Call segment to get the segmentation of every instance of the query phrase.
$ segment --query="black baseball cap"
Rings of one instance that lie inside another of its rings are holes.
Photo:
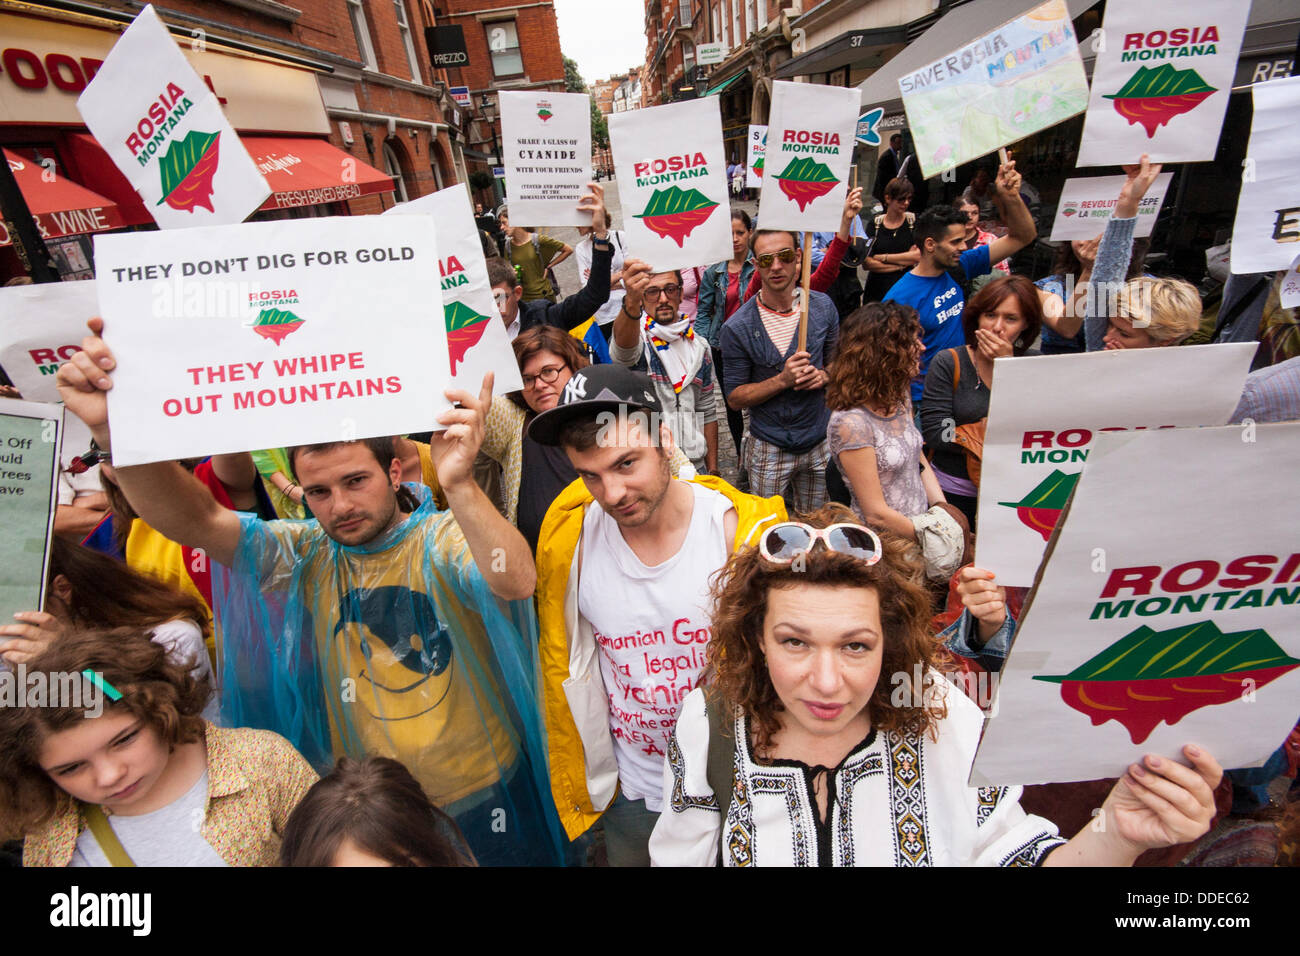
[[[559,435],[568,423],[604,411],[616,411],[629,408],[660,412],[662,407],[652,380],[646,373],[632,371],[619,363],[588,366],[575,372],[566,385],[560,397],[558,405],[534,418],[528,427],[528,434],[537,444],[559,446]]]

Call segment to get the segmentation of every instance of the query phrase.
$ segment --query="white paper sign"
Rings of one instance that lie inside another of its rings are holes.
[[[450,362],[454,386],[478,395],[484,374],[494,372],[494,396],[523,389],[520,371],[488,279],[487,270],[467,191],[463,185],[456,185],[391,208],[383,215],[423,215],[435,224],[438,239],[439,273]]]
[[[1116,204],[1120,190],[1127,180],[1125,175],[1116,176],[1068,179],[1063,186],[1050,241],[1084,240],[1097,238],[1102,234]],[[1157,177],[1140,204],[1134,233],[1135,237],[1151,236],[1173,174],[1161,173]]]
[[[858,120],[860,96],[856,89],[778,81],[774,82],[768,129],[768,146],[760,197],[759,219],[763,228],[803,231],[836,231],[840,226],[847,189]]]
[[[366,217],[304,219],[159,233],[96,236],[96,262],[105,340],[115,353],[117,368],[108,401],[115,464],[126,465],[161,460],[429,430],[448,405],[442,394],[450,379],[434,227],[424,217]]]
[[[511,92],[499,92],[502,127],[502,148],[511,223],[528,226],[574,226],[590,224],[590,213],[578,210],[578,203],[592,178],[591,163],[591,100],[588,95],[539,91]]]
[[[1297,253],[1300,241],[1300,178],[1297,174],[1296,158],[1300,153],[1300,127],[1295,119],[1300,113],[1300,75],[1253,85],[1252,90],[1254,114],[1232,237],[1231,266],[1232,273],[1252,273],[1284,270]]]
[[[732,256],[727,174],[723,148],[719,102],[717,95],[672,104],[609,115],[608,122],[629,256],[647,261],[656,272],[728,260]]]
[[[766,141],[768,128],[766,125],[754,125],[749,126],[746,169],[746,188],[756,189],[761,188],[765,162]]]
[[[726,57],[726,46],[721,43],[709,43],[696,45],[697,65],[704,66],[715,65],[723,62]]]
[[[1032,784],[1116,777],[1148,752],[1180,760],[1183,745],[1194,742],[1228,768],[1258,765],[1284,742],[1300,711],[1300,541],[1300,498],[1277,491],[1292,487],[1300,468],[1300,423],[1105,434],[1099,437],[1034,593],[1025,606],[972,769],[971,785]],[[1231,507],[1207,506],[1206,489],[1230,489]]]
[[[92,134],[137,191],[161,229],[238,223],[258,208],[272,192],[222,112],[218,100],[186,60],[152,6],[145,7],[119,39],[76,104]]]
[[[1077,167],[1136,163],[1145,152],[1154,163],[1213,160],[1232,85],[1251,3],[1216,0],[1168,0],[1161,2],[1108,4],[1102,27],[1103,44],[1098,47]]]
[[[1281,284],[1280,291],[1280,303],[1282,308],[1295,308],[1300,307],[1300,254],[1292,262]]]
[[[1046,544],[1099,433],[1174,426],[1223,425],[1237,407],[1256,344],[1238,343],[996,359],[979,485],[976,566],[994,571],[1001,586],[1031,586]]]
[[[57,505],[57,492],[63,412],[61,405],[11,400],[0,401],[0,524],[4,531],[0,538],[0,620],[10,624],[16,611],[42,611],[47,576],[49,548]],[[0,637],[0,646],[7,642],[8,638]]]

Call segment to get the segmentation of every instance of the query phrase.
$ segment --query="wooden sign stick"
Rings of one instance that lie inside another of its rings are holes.
[[[806,351],[807,339],[807,327],[809,308],[811,265],[811,233],[804,231],[802,235],[802,248],[801,281],[802,292],[798,330],[798,351]]]

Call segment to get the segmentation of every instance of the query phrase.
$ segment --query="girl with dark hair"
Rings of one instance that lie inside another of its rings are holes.
[[[206,608],[198,599],[135,571],[119,561],[85,547],[54,538],[52,542],[44,611],[19,612],[12,623],[0,626],[0,657],[10,665],[27,664],[70,629],[132,628],[148,632],[154,641],[166,649],[172,662],[190,669],[194,678],[210,685],[213,681],[212,664],[205,644],[210,632]],[[221,722],[218,698],[214,692],[203,707],[203,717],[216,724]]]
[[[28,866],[269,866],[277,860],[280,838],[292,810],[317,775],[285,738],[265,730],[220,728],[202,718],[201,712],[212,691],[207,679],[197,679],[138,627],[71,632],[50,644],[27,665],[28,684],[39,674],[52,692],[38,705],[0,708],[0,836],[24,837],[23,862]]]
[[[315,783],[297,806],[285,827],[280,854],[281,865],[291,867],[349,866],[435,867],[476,865],[456,822],[431,803],[419,783],[401,763],[390,758],[371,756],[360,762],[341,757],[332,772]]]
[[[1020,786],[969,787],[967,781],[983,725],[983,712],[940,673],[929,625],[930,607],[909,542],[862,527],[848,509],[833,504],[808,517],[808,524],[788,522],[765,529],[757,545],[737,551],[716,578],[706,683],[685,697],[668,749],[663,812],[649,841],[653,864],[673,866],[1036,865],[1130,865],[1143,850],[1196,838],[1207,831],[1214,812],[1212,791],[1222,773],[1211,755],[1191,745],[1182,749],[1187,763],[1148,755],[1120,779],[1102,805],[1108,828],[1086,827],[1067,843],[1047,820],[1023,812]]]
[[[830,378],[826,390],[826,405],[832,410],[827,436],[839,470],[848,485],[854,510],[870,525],[913,540],[918,537],[912,519],[945,500],[939,484],[921,453],[922,438],[914,423],[909,384],[917,374],[923,349],[920,324],[915,311],[896,302],[866,304],[848,317],[841,330],[835,358],[827,369]]]
[[[884,190],[885,213],[875,217],[868,229],[870,240],[869,252],[864,261],[868,276],[863,298],[865,303],[882,301],[893,284],[919,262],[920,255],[912,231],[917,215],[908,210],[914,194],[913,186],[907,179],[896,178],[889,181]]]
[[[942,351],[934,357],[926,377],[921,409],[921,428],[927,445],[933,452],[932,468],[947,500],[960,509],[974,529],[980,460],[995,358],[1035,354],[1029,348],[1043,326],[1040,299],[1033,284],[1024,276],[1014,275],[993,279],[965,303],[962,319],[967,345]]]

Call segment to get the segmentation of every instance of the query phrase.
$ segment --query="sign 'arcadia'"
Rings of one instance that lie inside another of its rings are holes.
[[[1212,620],[1159,631],[1143,625],[1064,676],[1034,676],[1035,680],[1060,684],[1062,701],[1090,718],[1095,727],[1113,719],[1125,727],[1134,745],[1144,742],[1162,720],[1171,726],[1196,709],[1240,699],[1244,693],[1263,687],[1300,665],[1300,661],[1287,655],[1266,631],[1260,628],[1224,634]]]

